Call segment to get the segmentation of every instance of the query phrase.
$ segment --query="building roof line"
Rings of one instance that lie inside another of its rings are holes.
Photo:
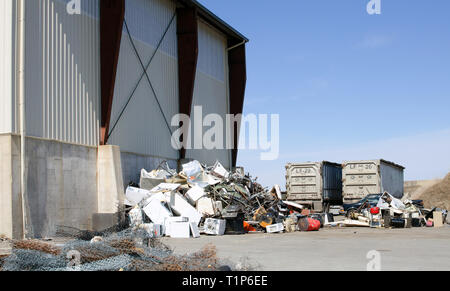
[[[177,0],[185,5],[192,6],[196,7],[200,16],[207,21],[217,28],[230,37],[238,40],[239,41],[249,42],[249,39],[235,29],[223,20],[208,9],[196,0]]]

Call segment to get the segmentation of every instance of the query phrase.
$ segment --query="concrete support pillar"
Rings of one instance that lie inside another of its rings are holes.
[[[117,214],[119,213],[124,201],[124,188],[122,171],[120,147],[116,146],[105,145],[105,146],[98,146],[98,160],[97,164],[98,186],[98,214],[94,214],[93,225],[94,230],[103,230],[114,225],[119,217]]]
[[[20,147],[18,143],[18,138],[14,138],[11,134],[6,135],[0,135],[0,235],[6,236],[7,238],[18,239],[22,239],[23,234],[22,221],[22,210],[20,196]]]

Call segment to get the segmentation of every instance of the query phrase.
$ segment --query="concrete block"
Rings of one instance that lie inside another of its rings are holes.
[[[0,235],[10,238],[17,239],[22,239],[23,234],[22,215],[22,210],[20,194],[20,149],[19,138],[10,134],[2,134],[0,137]]]
[[[12,166],[11,143],[11,136],[3,135],[0,138],[0,235],[10,238],[14,237],[13,236],[13,227],[12,190]]]
[[[55,233],[58,225],[86,229],[92,229],[93,214],[98,213],[97,200],[97,148],[52,141],[27,136],[26,143],[26,182],[25,209],[27,236],[31,238],[52,237]],[[22,215],[20,160],[20,137],[16,135],[1,135],[0,140],[0,233],[5,233],[9,237],[22,238]]]
[[[114,146],[106,145],[108,146],[99,146],[98,149],[97,176],[98,174],[98,213],[118,213],[124,202],[124,198],[125,198],[122,171],[120,147]]]
[[[98,213],[97,200],[97,147],[77,145],[28,137],[26,146],[27,154],[27,197],[27,227],[31,237],[50,237],[54,235],[58,225],[62,226],[75,227],[81,229],[92,229],[93,214]]]

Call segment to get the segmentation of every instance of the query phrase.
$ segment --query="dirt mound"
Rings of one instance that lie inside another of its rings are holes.
[[[421,196],[425,193],[433,186],[441,182],[443,180],[441,179],[435,179],[433,180],[427,180],[409,181],[405,181],[404,186],[405,198],[413,200],[416,199],[420,199]]]
[[[426,190],[424,194],[419,197],[424,201],[426,209],[427,208],[437,207],[445,209],[450,210],[450,172],[441,182],[433,186]]]

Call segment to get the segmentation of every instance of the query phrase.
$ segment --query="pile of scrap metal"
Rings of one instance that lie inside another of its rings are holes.
[[[368,202],[364,203],[355,211],[351,213],[349,219],[335,223],[334,225],[345,226],[354,226],[378,228],[402,228],[421,227],[425,226],[432,227],[442,227],[447,218],[448,211],[436,208],[428,210],[421,207],[409,200],[402,201],[385,192],[381,197],[376,207],[371,207]]]
[[[212,166],[203,165],[196,160],[182,165],[182,171],[178,173],[170,168],[165,161],[150,173],[143,169],[141,173],[140,185],[131,185],[127,188],[125,204],[129,207],[127,211],[131,227],[144,229],[156,236],[169,236],[175,238],[183,238],[198,237],[202,234],[210,235],[241,234],[259,232],[275,233],[296,231],[300,227],[299,218],[305,218],[300,215],[303,206],[283,200],[279,185],[270,190],[264,188],[249,175],[244,173],[243,168],[238,168],[232,172],[227,171],[218,161]],[[300,229],[311,229],[310,224],[314,224],[311,218],[306,217],[306,222]]]

